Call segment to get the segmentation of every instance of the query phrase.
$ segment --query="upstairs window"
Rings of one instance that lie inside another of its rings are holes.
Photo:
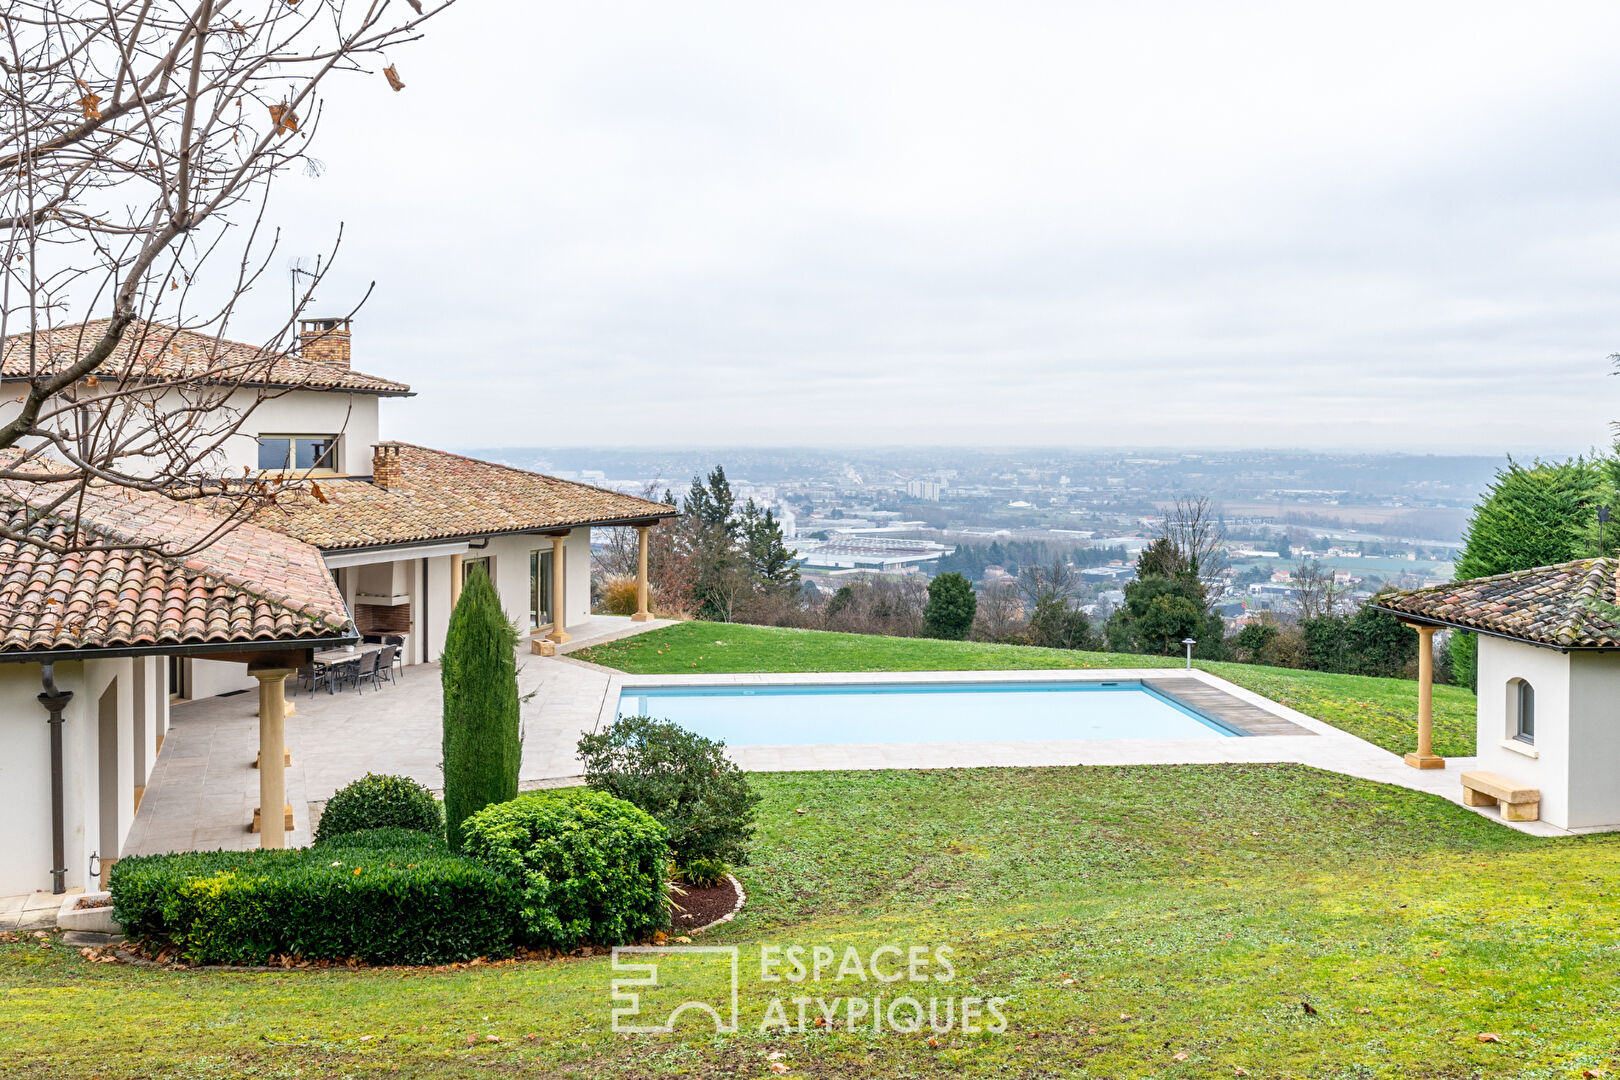
[[[1509,733],[1513,739],[1529,744],[1535,744],[1535,692],[1533,686],[1525,680],[1516,678],[1508,682],[1508,707]]]
[[[281,472],[292,471],[336,471],[338,435],[261,435],[258,439],[258,468],[263,471]]]

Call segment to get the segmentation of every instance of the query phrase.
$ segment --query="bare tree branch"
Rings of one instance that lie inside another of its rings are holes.
[[[39,543],[31,524],[47,514],[71,514],[78,501],[65,487],[106,484],[215,500],[231,520],[241,520],[298,478],[222,477],[223,449],[260,405],[302,387],[286,362],[295,328],[332,261],[304,280],[283,316],[246,351],[225,338],[235,307],[268,267],[278,236],[263,225],[269,190],[279,175],[307,161],[330,76],[366,72],[370,60],[421,36],[421,26],[455,1],[411,11],[377,0],[10,0],[0,31],[0,388],[0,480],[30,510],[23,528],[0,527],[0,538]],[[393,99],[392,83],[379,76],[373,86]]]

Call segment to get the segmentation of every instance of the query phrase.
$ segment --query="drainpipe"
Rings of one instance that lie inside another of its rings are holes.
[[[66,892],[65,879],[66,867],[64,799],[63,711],[73,696],[73,692],[60,690],[54,682],[54,661],[44,661],[41,665],[41,674],[44,691],[37,697],[47,711],[50,730],[51,764],[51,795],[53,858],[53,894],[60,895]]]

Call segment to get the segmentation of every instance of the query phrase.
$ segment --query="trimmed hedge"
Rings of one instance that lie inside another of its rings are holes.
[[[518,920],[518,892],[504,876],[448,852],[444,839],[418,832],[394,829],[357,833],[308,849],[225,851],[127,857],[113,866],[110,881],[115,916],[130,936],[173,948],[192,963],[264,963],[273,956],[292,955],[307,959],[359,959],[372,963],[442,963],[509,954]]]
[[[567,951],[582,944],[615,945],[645,938],[669,923],[665,888],[669,858],[666,830],[651,816],[629,803],[586,787],[530,792],[510,801],[485,807],[463,822],[462,854],[506,876],[521,892],[520,939],[525,944]]]
[[[335,792],[327,803],[314,835],[314,842],[318,844],[364,830],[392,828],[405,829],[443,836],[444,824],[441,806],[428,789],[408,777],[369,773]]]

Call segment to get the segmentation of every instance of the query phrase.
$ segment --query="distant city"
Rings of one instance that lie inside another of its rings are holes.
[[[1181,497],[1207,496],[1214,502],[1224,537],[1224,565],[1216,605],[1234,626],[1259,612],[1291,610],[1294,569],[1310,559],[1331,570],[1352,604],[1387,586],[1407,588],[1449,580],[1471,507],[1505,459],[1493,457],[1354,454],[1264,450],[1204,452],[1139,449],[1081,451],[865,449],[842,452],[782,449],[650,450],[505,448],[476,449],[479,456],[629,493],[684,498],[693,476],[723,464],[739,505],[750,499],[776,513],[805,581],[828,593],[853,574],[907,575],[959,571],[979,585],[1015,578],[1022,566],[1060,558],[1080,570],[1083,607],[1104,618],[1121,601],[1138,553],[1160,531],[1166,509]]]

